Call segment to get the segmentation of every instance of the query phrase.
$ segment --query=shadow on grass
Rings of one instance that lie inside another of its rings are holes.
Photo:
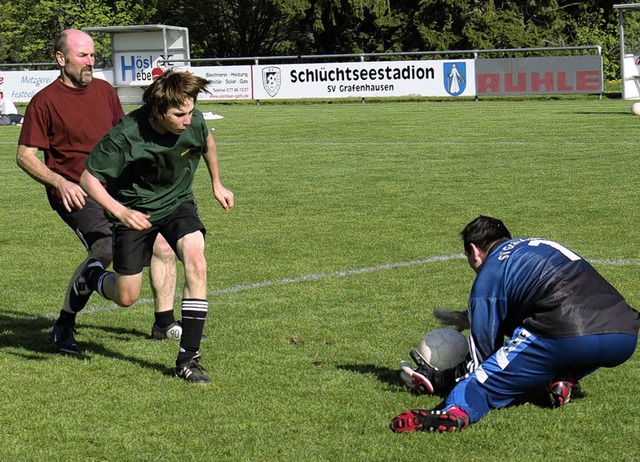
[[[53,350],[48,342],[47,337],[48,332],[51,328],[53,321],[45,317],[24,317],[23,313],[15,313],[15,317],[10,313],[4,311],[0,313],[0,348],[12,347],[21,348],[36,353],[45,353]]]
[[[393,392],[402,391],[406,391],[407,389],[400,377],[399,370],[382,367],[371,364],[362,364],[360,365],[337,365],[337,369],[368,375],[372,375],[376,377],[378,381],[382,382],[390,386]]]
[[[5,311],[0,311],[0,349],[15,348],[26,350],[27,353],[10,352],[10,354],[31,360],[47,360],[46,354],[59,354],[49,342],[48,335],[54,321],[47,317],[35,316],[25,317],[23,313],[13,313]],[[137,364],[141,367],[156,370],[165,375],[173,375],[173,369],[168,368],[165,364],[149,362],[135,357],[125,355],[107,348],[103,345],[94,341],[82,339],[84,333],[94,329],[101,330],[123,341],[127,341],[137,337],[151,338],[149,334],[135,329],[117,328],[112,327],[77,324],[77,328],[79,332],[76,336],[82,351],[81,355],[66,355],[81,360],[90,360],[93,355],[97,355]]]

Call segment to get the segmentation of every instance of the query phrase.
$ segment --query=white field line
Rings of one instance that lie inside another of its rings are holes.
[[[336,277],[346,277],[373,272],[392,269],[465,258],[464,254],[452,254],[431,257],[403,262],[390,263],[377,266],[359,268],[348,270],[342,270],[329,273],[317,273],[288,278],[279,279],[272,281],[269,280],[247,284],[238,285],[220,289],[212,290],[208,292],[208,296],[214,296],[251,290],[294,283],[313,281]],[[591,259],[590,263],[613,266],[640,266],[640,261],[627,259],[618,260],[600,259]],[[123,308],[115,304],[107,306],[90,306],[81,311],[79,314],[87,314],[120,309]],[[37,316],[29,316],[18,318],[12,321],[29,320],[41,318],[56,319],[60,312],[55,312]],[[147,298],[137,300],[136,304],[153,303],[153,299]],[[1,325],[6,323],[0,322]]]

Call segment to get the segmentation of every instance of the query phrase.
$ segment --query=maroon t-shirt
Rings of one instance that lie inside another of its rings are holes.
[[[26,109],[18,144],[38,148],[44,152],[45,165],[54,172],[75,183],[79,183],[80,177],[85,168],[85,162],[90,152],[100,139],[120,120],[124,113],[115,89],[105,80],[95,78],[85,87],[80,89],[66,86],[59,78],[34,95]],[[47,194],[51,204],[60,200],[57,190],[53,188],[47,188]]]

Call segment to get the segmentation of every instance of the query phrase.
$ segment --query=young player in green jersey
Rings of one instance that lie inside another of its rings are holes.
[[[234,194],[221,184],[215,141],[200,112],[195,107],[198,94],[206,90],[209,80],[187,73],[170,71],[158,78],[143,94],[143,106],[127,115],[95,146],[88,159],[80,183],[84,190],[107,211],[114,225],[114,272],[105,271],[98,260],[89,260],[78,281],[86,281],[89,289],[122,306],[131,306],[140,296],[143,268],[149,264],[153,243],[158,233],[162,234],[184,264],[185,280],[181,309],[183,328],[175,375],[193,383],[207,383],[211,381],[200,365],[199,348],[208,308],[206,276],[207,265],[204,252],[206,230],[199,217],[192,190],[193,177],[200,160],[204,159],[210,175],[214,195],[225,210],[234,206]]]

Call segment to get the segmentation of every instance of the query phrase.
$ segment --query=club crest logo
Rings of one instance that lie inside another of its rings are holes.
[[[446,91],[452,96],[458,96],[465,91],[467,78],[466,71],[466,63],[462,62],[443,63],[444,69],[444,86]]]
[[[265,90],[269,96],[273,97],[279,92],[281,85],[281,73],[280,68],[271,66],[262,69],[262,78],[263,86]]]

